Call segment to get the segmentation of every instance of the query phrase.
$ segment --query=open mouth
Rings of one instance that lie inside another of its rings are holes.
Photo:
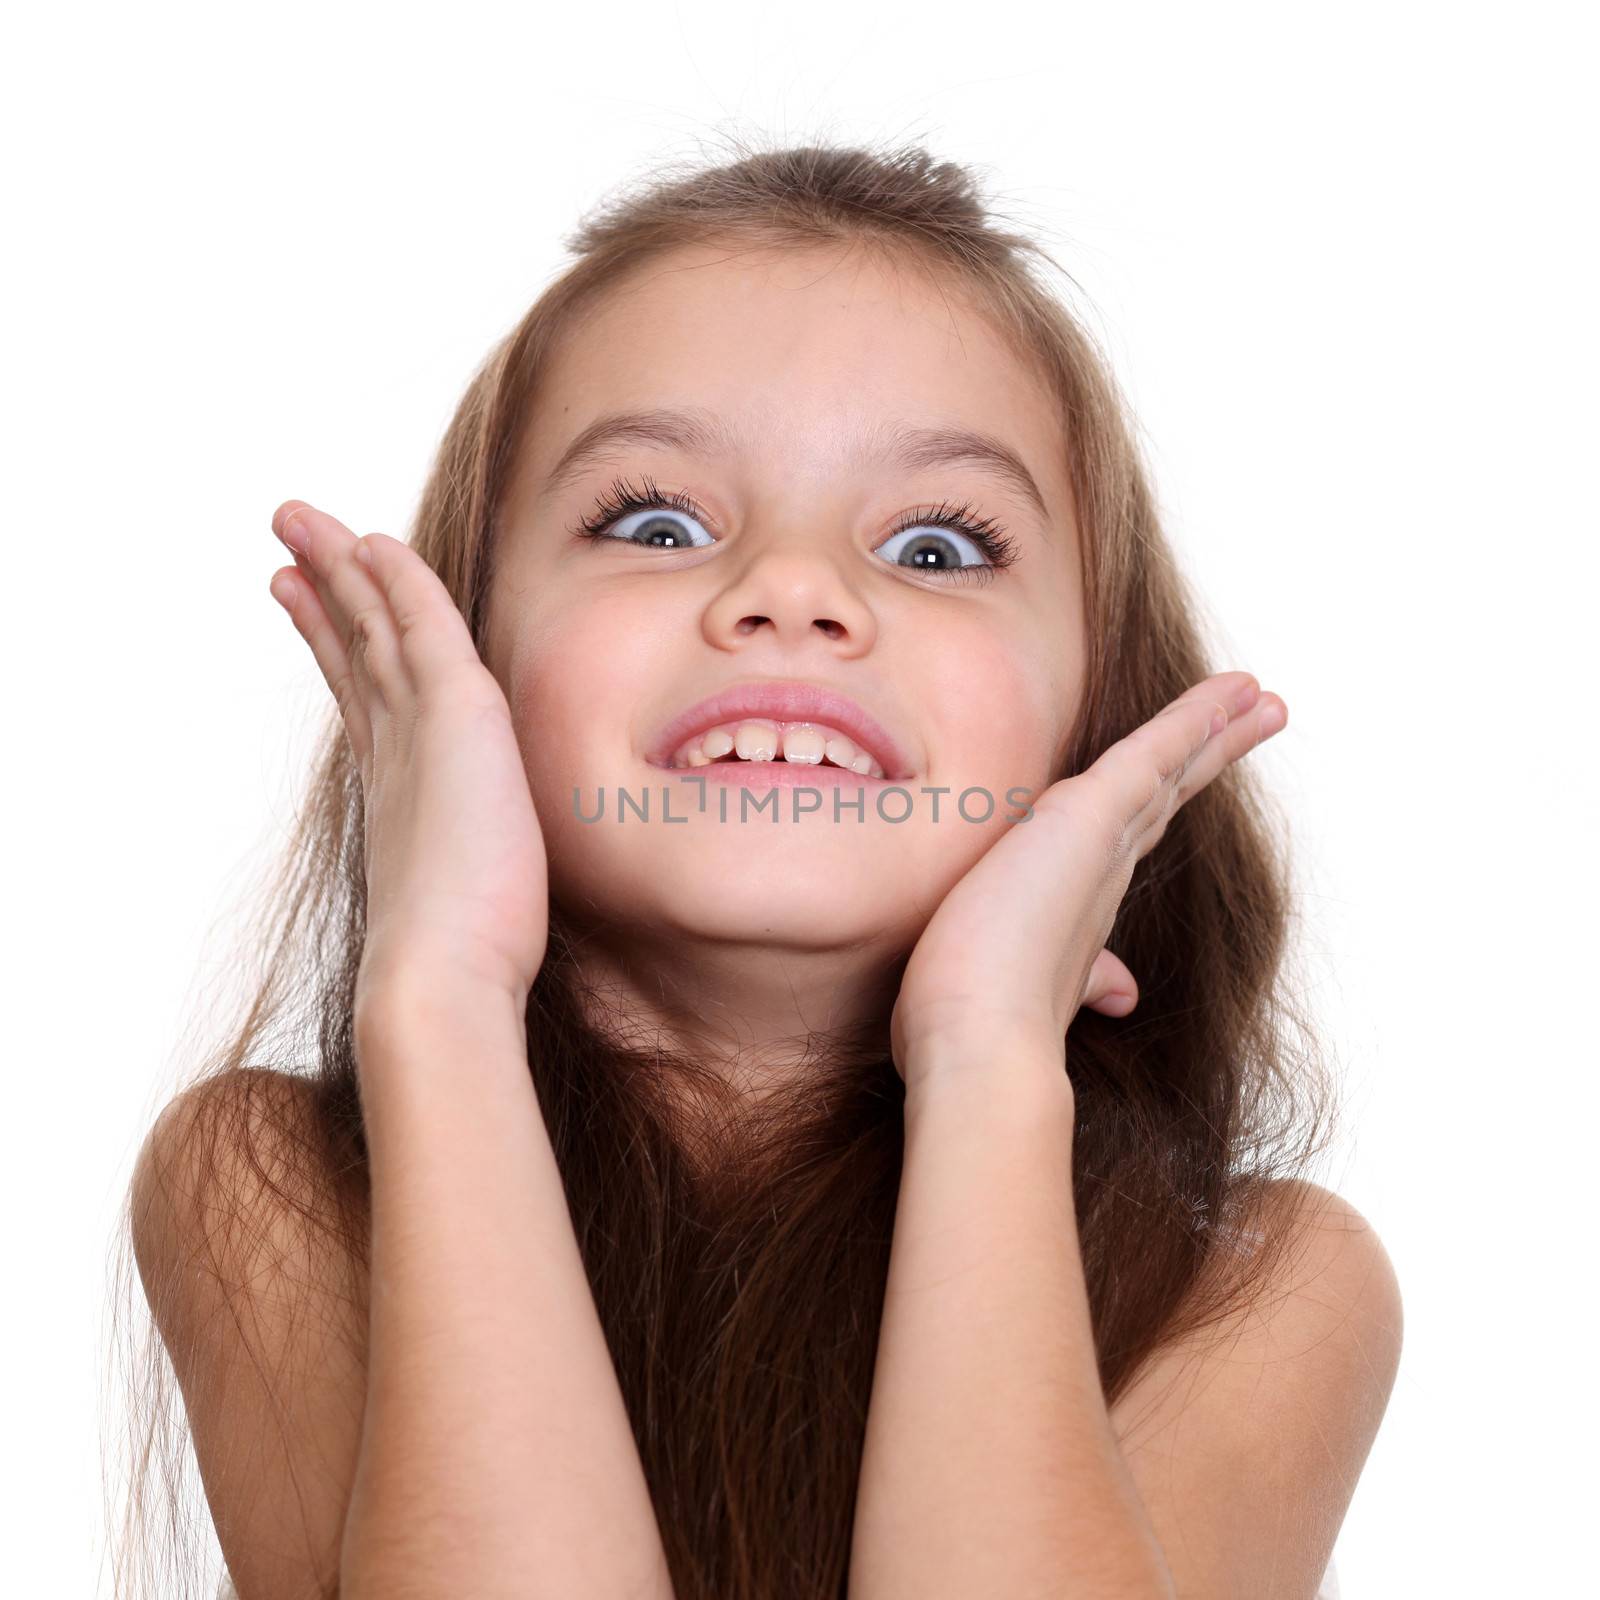
[[[836,768],[864,776],[883,778],[886,770],[874,754],[840,730],[812,721],[783,722],[762,718],[748,718],[715,725],[686,740],[673,753],[667,765],[674,769],[689,769],[717,764],[758,763]]]
[[[807,768],[818,776],[849,774],[874,782],[900,782],[913,774],[913,766],[896,735],[855,697],[837,686],[799,679],[758,678],[729,684],[680,712],[648,739],[644,755],[649,764],[664,770],[686,770],[713,766],[732,780],[740,763],[770,771],[777,781],[791,782]]]

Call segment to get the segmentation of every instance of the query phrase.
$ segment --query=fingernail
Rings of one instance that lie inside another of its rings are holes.
[[[1286,724],[1286,709],[1281,702],[1274,700],[1267,703],[1260,713],[1260,724],[1263,738],[1281,729]]]
[[[282,541],[297,554],[307,555],[307,546],[304,530],[297,520],[300,514],[296,509],[285,520],[281,534]]]

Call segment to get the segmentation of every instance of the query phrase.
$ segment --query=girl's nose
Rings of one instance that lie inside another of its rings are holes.
[[[808,539],[806,530],[797,530],[791,538],[773,539],[767,547],[740,558],[736,571],[707,605],[703,625],[710,641],[725,646],[736,644],[765,629],[784,647],[799,647],[820,634],[835,645],[858,653],[870,648],[877,635],[873,611],[853,587],[835,554],[820,548],[814,536]]]

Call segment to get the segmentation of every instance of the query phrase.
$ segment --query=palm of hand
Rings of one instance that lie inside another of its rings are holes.
[[[922,932],[905,970],[890,1024],[895,1066],[912,1088],[919,1066],[944,1043],[959,1040],[963,1048],[1020,1036],[1064,1042],[1067,1028],[1083,1003],[1123,1014],[1138,997],[1134,976],[1104,945],[1138,862],[1160,840],[1174,811],[1226,767],[1283,725],[1283,701],[1263,695],[1253,676],[1232,671],[1206,679],[1106,751],[1085,771],[1047,787],[1034,804],[1033,817],[1013,824],[949,891]],[[1211,725],[1220,710],[1229,720],[1213,735]]]
[[[299,501],[289,501],[273,516],[274,531],[295,554],[295,567],[276,572],[272,588],[309,644],[338,706],[363,785],[367,929],[357,1001],[419,970],[502,991],[523,1002],[544,957],[548,931],[548,874],[544,843],[505,694],[478,654],[465,620],[436,574],[409,546],[377,533],[360,540],[338,520]]]

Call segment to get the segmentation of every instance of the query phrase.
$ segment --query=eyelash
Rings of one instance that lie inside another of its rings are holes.
[[[993,518],[979,518],[970,505],[944,502],[930,510],[904,513],[886,537],[891,538],[912,527],[945,528],[961,533],[986,554],[992,566],[965,564],[939,570],[907,568],[940,579],[991,581],[996,572],[1012,564],[1017,556],[1016,543]],[[570,530],[578,538],[601,538],[624,516],[638,510],[670,509],[706,522],[706,515],[692,498],[682,493],[660,491],[652,479],[646,476],[640,489],[627,480],[617,479],[589,516]]]

